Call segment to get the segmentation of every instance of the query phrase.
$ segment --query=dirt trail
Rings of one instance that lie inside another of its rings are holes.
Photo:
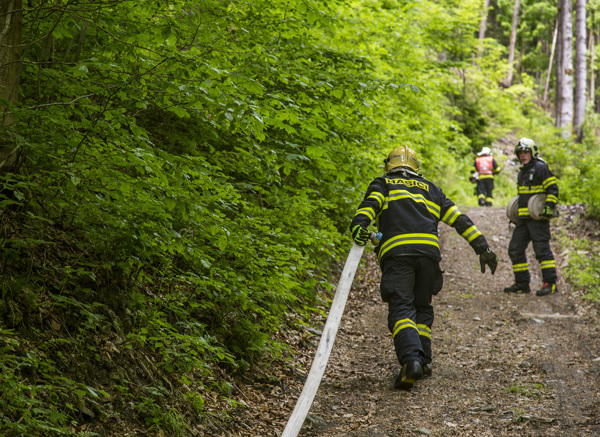
[[[433,376],[416,384],[410,392],[393,390],[393,381],[399,369],[386,323],[387,309],[379,297],[379,271],[373,254],[369,254],[357,274],[323,381],[300,435],[305,437],[322,436],[590,436],[600,436],[600,330],[596,310],[574,298],[562,277],[560,252],[553,246],[557,261],[560,293],[552,296],[508,295],[501,290],[513,282],[507,247],[511,233],[503,208],[463,208],[484,234],[501,259],[495,276],[480,274],[478,259],[466,242],[450,227],[440,225],[445,282],[442,292],[434,298],[436,318],[433,328]],[[529,247],[528,251],[534,291],[541,286],[538,264]],[[299,393],[293,390],[285,395],[279,420],[292,409]]]

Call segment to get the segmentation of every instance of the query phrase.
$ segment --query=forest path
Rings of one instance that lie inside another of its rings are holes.
[[[559,275],[559,294],[543,297],[534,296],[541,284],[540,271],[530,246],[528,250],[533,292],[528,295],[508,295],[501,290],[513,282],[511,263],[506,251],[511,234],[503,208],[463,208],[483,233],[499,257],[499,265],[495,275],[480,273],[478,259],[468,244],[451,227],[440,225],[445,287],[433,300],[436,316],[432,331],[433,345],[433,376],[417,382],[410,392],[394,390],[393,383],[399,369],[386,323],[387,308],[379,296],[380,272],[373,253],[366,254],[357,273],[325,375],[299,436],[491,436],[600,436],[600,330],[596,310],[575,298],[561,276],[561,255],[553,244]],[[292,409],[297,395],[287,397],[282,407]]]

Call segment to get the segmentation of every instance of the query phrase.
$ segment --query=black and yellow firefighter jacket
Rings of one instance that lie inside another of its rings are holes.
[[[351,229],[358,225],[366,227],[375,221],[379,232],[383,233],[383,238],[375,250],[380,264],[387,258],[398,255],[422,255],[441,260],[441,254],[438,241],[438,223],[441,221],[454,228],[471,246],[478,255],[489,247],[487,241],[468,216],[462,214],[454,203],[435,185],[419,175],[405,172],[393,172],[372,181],[350,225]]]
[[[530,219],[528,208],[528,202],[531,197],[536,194],[546,194],[546,205],[554,209],[558,201],[558,197],[559,191],[556,178],[544,161],[538,158],[533,158],[529,163],[521,167],[520,171],[517,178],[518,202],[518,213],[519,219]]]

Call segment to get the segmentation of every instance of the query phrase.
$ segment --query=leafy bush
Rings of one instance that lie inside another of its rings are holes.
[[[600,253],[600,242],[592,240],[583,240],[578,238],[574,238],[561,229],[556,235],[560,242],[561,247],[565,248],[567,263],[564,272],[575,292],[581,293],[584,299],[596,302],[600,302],[600,286],[597,279],[600,271],[600,262],[598,256],[594,256]],[[579,219],[575,219],[570,225],[572,227],[577,227]]]
[[[20,147],[27,159],[19,172],[1,174],[0,207],[0,307],[1,433],[58,434],[94,420],[111,426],[109,417],[133,415],[149,429],[177,435],[208,412],[212,391],[229,406],[236,407],[226,377],[286,356],[286,347],[277,336],[301,328],[330,297],[332,265],[342,259],[350,243],[346,226],[372,178],[382,173],[382,158],[394,147],[405,144],[414,148],[422,159],[424,176],[437,182],[458,202],[475,202],[467,178],[475,149],[522,129],[544,147],[551,162],[558,164],[565,200],[582,199],[598,212],[598,195],[566,179],[583,178],[596,185],[598,158],[591,141],[579,147],[558,137],[547,116],[534,105],[533,81],[523,73],[521,84],[504,91],[496,85],[504,73],[502,46],[486,41],[487,57],[471,63],[479,17],[477,10],[445,2],[405,4],[394,0],[344,3],[315,0],[232,2],[182,0],[174,3],[97,1],[94,8],[83,8],[76,2],[53,7],[24,0],[22,64],[18,106],[0,100],[12,122],[0,129],[0,146]],[[116,411],[107,411],[96,401],[110,391]],[[498,178],[502,192],[507,179]]]

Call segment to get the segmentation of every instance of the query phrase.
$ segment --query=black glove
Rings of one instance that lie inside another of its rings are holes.
[[[552,218],[553,216],[554,211],[552,210],[554,209],[549,206],[547,204],[541,214],[541,217],[548,219]]]
[[[492,251],[489,246],[485,251],[480,254],[479,255],[480,264],[482,273],[485,273],[485,266],[487,265],[490,269],[492,275],[494,274],[498,264],[498,259],[496,254]]]
[[[370,236],[370,232],[365,228],[360,225],[356,225],[352,230],[352,237],[353,239],[358,245],[363,246],[368,242]]]

